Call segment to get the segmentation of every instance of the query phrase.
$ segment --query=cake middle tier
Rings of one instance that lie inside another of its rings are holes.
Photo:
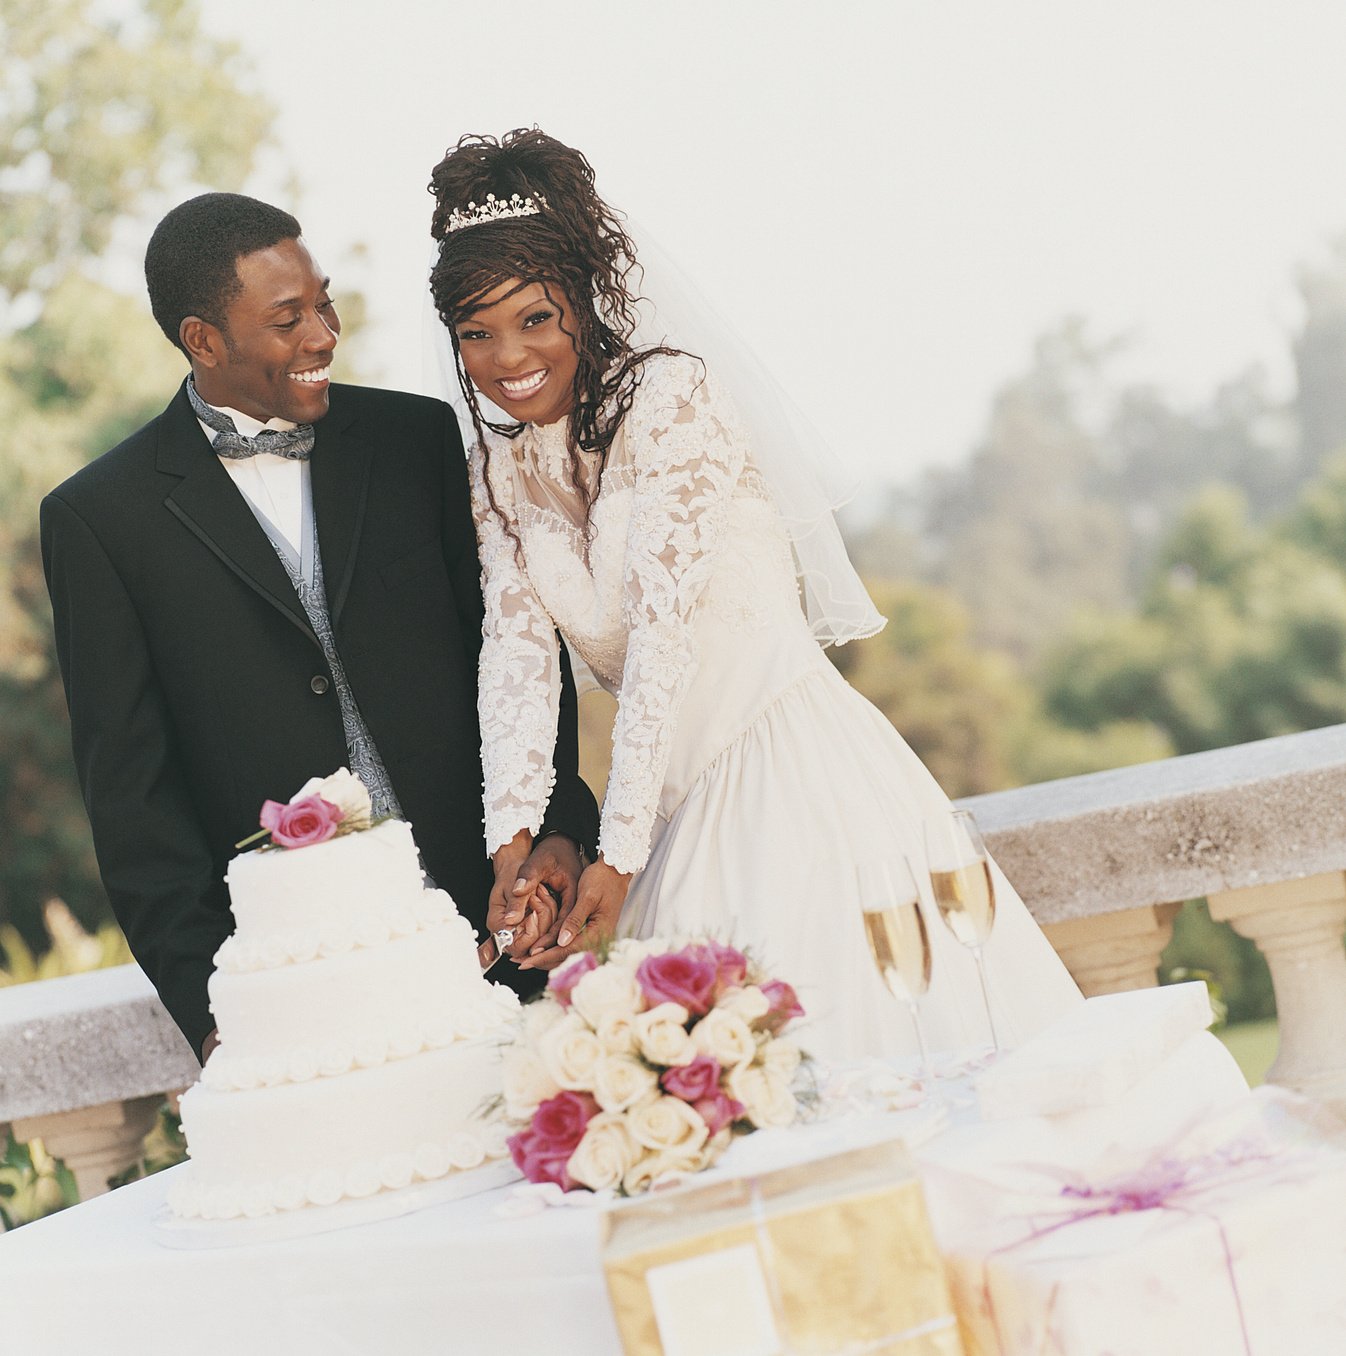
[[[249,1088],[339,1074],[353,1067],[368,1067],[492,1031],[518,1011],[518,1000],[512,991],[481,976],[471,926],[460,915],[381,944],[299,963],[246,972],[215,971],[209,981],[210,1004],[222,1042],[202,1072],[203,1082],[215,1088]]]

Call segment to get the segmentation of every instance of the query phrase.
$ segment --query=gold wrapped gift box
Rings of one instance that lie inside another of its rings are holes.
[[[963,1356],[944,1266],[932,1235],[921,1189],[901,1144],[885,1143],[745,1177],[686,1187],[626,1202],[606,1213],[605,1276],[626,1356],[818,1356],[863,1352],[867,1356]]]

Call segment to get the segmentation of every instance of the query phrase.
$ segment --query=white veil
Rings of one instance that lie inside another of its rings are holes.
[[[847,555],[834,514],[855,492],[854,477],[745,340],[724,319],[671,256],[642,226],[628,218],[625,224],[635,246],[641,279],[637,346],[663,343],[699,355],[738,409],[748,432],[753,458],[789,534],[806,616],[815,639],[824,647],[876,634],[885,624]]]
[[[749,346],[721,316],[669,254],[629,217],[625,224],[636,248],[640,319],[632,342],[638,347],[663,344],[700,356],[736,406],[748,433],[752,457],[788,532],[808,625],[819,645],[841,644],[877,633],[885,624],[848,557],[834,514],[855,492],[854,480],[831,448]],[[469,438],[472,429],[459,382],[451,341],[434,308],[427,281],[425,313],[426,343],[425,377],[431,388],[453,405]],[[509,417],[486,402],[486,417],[507,422]]]

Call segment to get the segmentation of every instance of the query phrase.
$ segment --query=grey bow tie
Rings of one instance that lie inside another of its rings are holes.
[[[197,417],[215,433],[211,446],[216,453],[230,459],[246,459],[262,453],[298,460],[308,460],[316,438],[313,424],[300,424],[289,430],[262,429],[254,438],[239,434],[233,419],[205,403],[196,391],[193,379],[189,376],[187,380],[188,398]]]

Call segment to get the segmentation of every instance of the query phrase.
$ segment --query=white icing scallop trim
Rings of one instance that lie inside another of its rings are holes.
[[[330,1206],[344,1199],[361,1199],[385,1190],[396,1190],[418,1181],[437,1180],[454,1171],[468,1170],[507,1155],[508,1128],[495,1123],[478,1131],[460,1130],[440,1142],[424,1142],[412,1152],[397,1152],[352,1164],[343,1171],[323,1167],[308,1174],[289,1174],[255,1184],[199,1182],[200,1168],[195,1162],[188,1163],[180,1180],[170,1189],[167,1199],[170,1210],[180,1218],[214,1220],[252,1218],[313,1206]]]
[[[199,1082],[219,1092],[243,1091],[309,1081],[320,1076],[338,1076],[356,1068],[369,1068],[486,1035],[517,1014],[520,1004],[516,994],[502,986],[491,985],[489,991],[448,1013],[431,1016],[416,1026],[411,1023],[384,1033],[363,1033],[355,1042],[332,1042],[320,1047],[298,1047],[287,1052],[260,1056],[229,1056],[224,1046],[217,1050],[203,1068]]]
[[[471,937],[471,926],[457,911],[450,898],[442,891],[428,890],[413,904],[398,904],[366,916],[353,926],[336,919],[317,928],[278,933],[255,942],[242,940],[234,933],[222,943],[214,958],[215,967],[224,973],[247,973],[278,968],[384,944],[398,937],[407,936],[458,920]]]

